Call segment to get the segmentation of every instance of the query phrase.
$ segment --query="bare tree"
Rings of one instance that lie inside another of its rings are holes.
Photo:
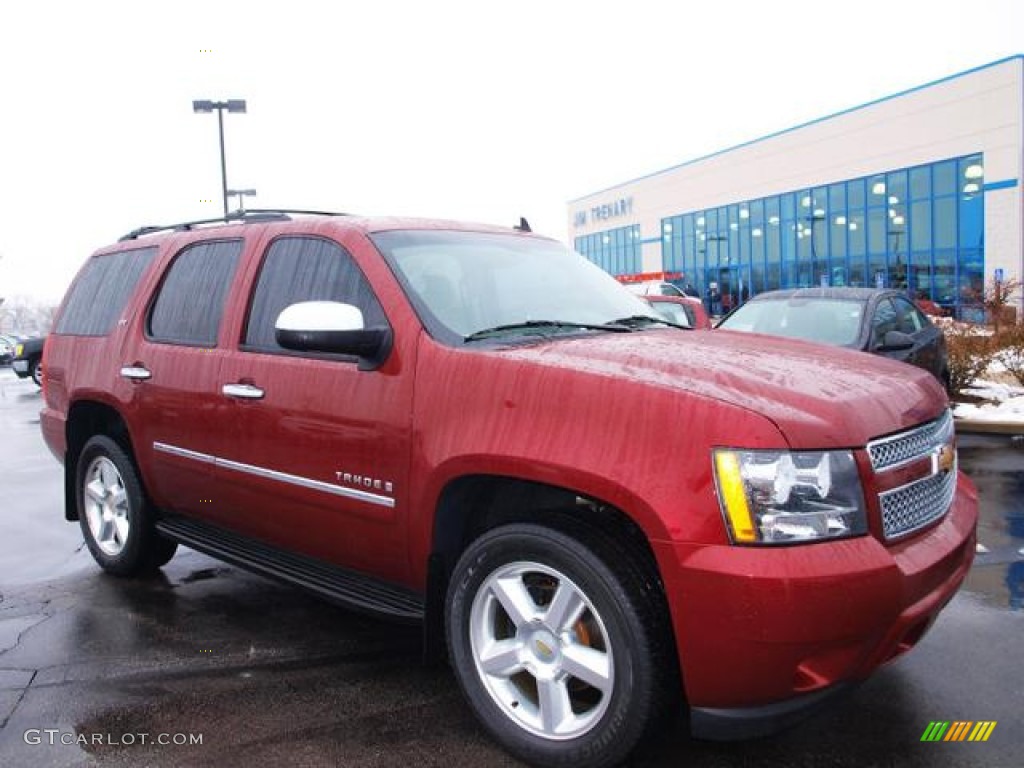
[[[0,302],[0,333],[13,333],[28,336],[39,336],[46,335],[51,329],[57,307],[26,296],[14,296]]]
[[[1013,322],[1012,317],[1016,309],[1012,306],[1014,298],[1022,286],[1021,280],[1014,277],[1002,280],[991,280],[986,286],[981,300],[996,335],[1000,334],[1001,326],[1008,321]]]

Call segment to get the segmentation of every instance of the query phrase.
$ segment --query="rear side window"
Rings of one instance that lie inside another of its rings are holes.
[[[158,249],[154,246],[93,257],[86,265],[71,288],[55,330],[57,334],[92,336],[102,336],[110,333],[134,291],[143,273],[152,261]]]
[[[243,245],[243,241],[218,241],[192,245],[177,255],[167,272],[151,311],[148,328],[150,338],[155,341],[210,347],[215,346],[228,292]]]
[[[268,249],[253,296],[245,337],[245,346],[250,349],[264,351],[283,351],[275,339],[275,324],[279,313],[291,304],[306,301],[335,301],[353,305],[362,310],[365,328],[387,326],[383,311],[364,276],[347,251],[332,241],[306,237],[286,237],[275,240]]]

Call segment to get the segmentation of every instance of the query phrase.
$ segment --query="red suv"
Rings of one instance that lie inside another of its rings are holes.
[[[756,735],[781,726],[916,644],[960,585],[975,553],[976,491],[957,469],[953,423],[942,387],[925,371],[841,349],[731,332],[700,333],[672,327],[607,274],[556,242],[527,232],[448,222],[259,212],[240,219],[137,230],[91,256],[68,292],[45,349],[42,433],[66,472],[66,518],[79,521],[94,559],[112,574],[135,574],[162,566],[180,543],[362,610],[423,622],[427,651],[447,654],[470,705],[490,732],[516,756],[540,765],[610,765],[622,760],[686,698],[695,735],[714,738]]]

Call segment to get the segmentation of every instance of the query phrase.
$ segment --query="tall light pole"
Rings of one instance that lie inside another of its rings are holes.
[[[234,99],[225,101],[193,100],[193,109],[195,113],[210,113],[216,110],[218,115],[219,136],[222,179],[223,210],[225,219],[228,215],[228,198],[223,120],[223,112],[246,113],[246,100]]]

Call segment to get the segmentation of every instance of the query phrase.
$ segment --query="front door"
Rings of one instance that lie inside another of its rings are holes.
[[[223,398],[217,421],[226,427],[216,466],[219,505],[227,512],[231,529],[279,547],[399,582],[408,577],[403,517],[407,495],[413,368],[398,346],[379,370],[361,370],[355,358],[291,352],[280,347],[273,336],[277,314],[294,302],[320,300],[344,302],[361,308],[366,327],[386,325],[388,321],[370,286],[349,252],[331,239],[289,236],[275,239],[267,245],[254,287],[238,349],[229,353],[220,372]]]

